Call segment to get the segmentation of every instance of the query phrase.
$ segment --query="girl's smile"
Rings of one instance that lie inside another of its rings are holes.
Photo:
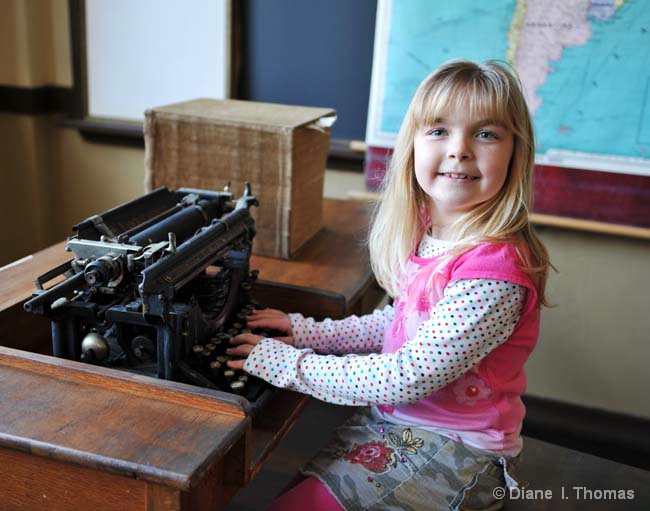
[[[500,123],[487,117],[469,114],[469,108],[459,108],[455,111],[445,111],[430,125],[421,127],[416,134],[414,141],[414,157],[415,175],[419,186],[432,198],[432,217],[437,219],[438,226],[446,227],[476,206],[494,197],[504,184],[513,152],[514,140],[512,132]]]
[[[462,173],[443,172],[439,172],[438,175],[449,178],[453,180],[464,181],[471,181],[479,179],[479,176],[473,176],[468,174]]]

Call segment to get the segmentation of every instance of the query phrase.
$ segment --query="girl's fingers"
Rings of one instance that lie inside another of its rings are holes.
[[[236,345],[246,344],[251,345],[255,345],[259,343],[264,337],[250,333],[246,333],[244,334],[240,334],[231,338],[230,343]]]
[[[287,314],[281,311],[272,309],[265,309],[261,310],[254,310],[248,317],[254,320],[270,320],[277,319],[288,318]]]
[[[246,359],[240,359],[238,360],[231,360],[226,363],[229,368],[239,370],[243,369]]]
[[[247,318],[247,326],[251,328],[268,328],[280,331],[286,333],[290,333],[290,324],[288,320],[274,318],[264,319],[255,319]]]
[[[233,369],[243,369],[246,359],[250,354],[254,348],[264,337],[249,333],[234,336],[230,341],[233,347],[226,349],[226,354],[230,356],[239,357],[244,357],[242,358],[228,361],[227,366]],[[284,337],[276,337],[275,339],[290,345],[293,346],[294,340],[292,336],[286,336]]]
[[[255,309],[251,312],[250,316],[281,316],[285,314],[285,313],[279,310],[270,308],[265,308],[267,309]]]
[[[247,344],[241,344],[241,345],[231,348],[226,349],[226,354],[232,356],[236,356],[247,357],[253,349],[255,345]]]
[[[281,311],[273,309],[264,309],[262,310],[254,310],[247,318],[247,325],[252,328],[271,328],[291,335],[291,325],[290,320],[287,314]]]

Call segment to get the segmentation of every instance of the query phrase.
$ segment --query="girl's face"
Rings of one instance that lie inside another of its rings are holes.
[[[473,208],[495,196],[504,184],[513,152],[514,140],[512,132],[492,119],[468,113],[469,107],[455,111],[442,110],[441,116],[430,125],[423,126],[417,131],[414,141],[414,158],[415,176],[421,188],[432,200],[432,217],[434,221],[433,231],[442,229]]]

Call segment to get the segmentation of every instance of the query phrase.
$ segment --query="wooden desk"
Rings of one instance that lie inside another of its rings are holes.
[[[185,509],[209,510],[221,508],[248,479],[251,421],[246,415],[242,401],[227,394],[162,380],[136,376],[123,372],[0,347],[0,492],[2,509],[94,510]]]
[[[61,243],[0,270],[0,347],[0,380],[0,489],[3,510],[141,509],[146,510],[210,510],[222,508],[238,488],[247,483],[257,472],[282,436],[292,427],[308,397],[280,390],[255,424],[247,414],[243,400],[224,393],[49,357],[49,321],[22,311],[22,304],[33,293],[33,278],[70,259]],[[272,306],[319,316],[340,317],[350,313],[370,312],[380,295],[374,287],[363,242],[369,217],[369,207],[359,203],[325,200],[325,230],[303,248],[294,261],[253,257],[251,267],[261,269],[257,298]]]

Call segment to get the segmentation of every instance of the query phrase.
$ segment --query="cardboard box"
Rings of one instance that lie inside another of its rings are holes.
[[[335,111],[325,108],[303,107],[234,100],[198,99],[191,101],[151,109],[145,112],[145,183],[147,191],[163,186],[173,188],[186,187],[219,190],[230,180],[232,193],[238,197],[243,191],[245,181],[250,182],[254,194],[259,198],[260,207],[252,209],[256,222],[257,233],[254,243],[254,254],[287,259],[320,230],[323,224],[322,205],[324,173],[329,145],[330,127],[335,119]]]

